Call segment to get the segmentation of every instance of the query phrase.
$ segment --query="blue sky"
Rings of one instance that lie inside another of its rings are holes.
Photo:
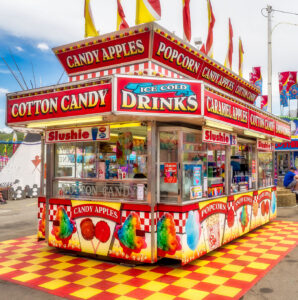
[[[4,57],[13,69],[16,70],[9,53],[9,48],[30,86],[30,79],[33,83],[32,62],[38,87],[56,84],[63,70],[51,49],[53,47],[84,39],[84,23],[83,8],[84,0],[0,0],[0,56]],[[227,52],[228,36],[228,18],[231,17],[234,33],[234,46],[233,71],[237,72],[238,58],[238,39],[241,35],[244,47],[244,78],[248,79],[248,75],[253,66],[262,66],[264,85],[263,93],[266,94],[267,74],[267,19],[262,16],[260,10],[266,6],[268,1],[264,0],[211,0],[216,20],[214,31],[214,58],[223,64]],[[285,71],[298,71],[297,53],[298,49],[298,25],[280,24],[275,29],[273,35],[273,113],[279,114],[278,72]],[[114,31],[116,27],[116,0],[91,0],[92,11],[96,27],[103,34]],[[162,20],[157,22],[182,38],[182,0],[160,0],[162,9]],[[201,37],[205,42],[207,34],[207,17],[206,0],[191,0],[192,37]],[[5,115],[5,92],[19,91],[20,88],[0,58],[0,129],[4,129]],[[298,13],[298,1],[290,0],[271,0],[271,5],[276,9],[290,11]],[[133,26],[135,18],[135,0],[122,0],[122,5],[129,25]],[[274,13],[273,26],[283,22],[298,24],[298,16],[292,16],[280,13]],[[68,77],[64,76],[62,81],[66,82]]]
[[[48,44],[27,39],[28,38],[15,37],[0,31],[0,80],[0,129],[4,128],[6,99],[5,93],[17,91],[21,90],[21,88],[8,69],[2,58],[6,59],[5,60],[14,71],[24,87],[26,86],[21,79],[21,77],[14,63],[13,57],[19,67],[29,88],[32,88],[31,83],[37,87],[51,85],[57,83],[63,71],[63,69],[55,57]],[[67,76],[63,75],[62,81],[67,81]],[[34,70],[35,78],[35,83],[33,77],[32,64]]]

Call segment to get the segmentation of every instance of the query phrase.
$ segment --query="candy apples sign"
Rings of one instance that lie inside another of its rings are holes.
[[[237,136],[234,134],[229,134],[225,132],[222,132],[207,128],[203,128],[203,141],[208,143],[212,143],[224,145],[236,145],[237,143]]]
[[[58,143],[80,141],[82,142],[100,140],[110,140],[110,130],[109,126],[95,126],[93,127],[72,128],[64,129],[59,129],[47,130],[45,134],[45,142],[49,144],[50,143]]]
[[[136,113],[167,114],[167,113],[183,115],[184,114],[188,115],[193,114],[197,115],[201,114],[201,84],[190,81],[180,80],[167,80],[147,78],[129,77],[117,77],[117,100],[116,109],[118,113],[125,112]]]
[[[96,70],[121,64],[122,65],[134,61],[148,58],[149,52],[149,48],[150,32],[144,32],[134,35],[126,36],[123,38],[112,39],[109,37],[96,40],[87,44],[81,45],[80,44],[71,46],[68,48],[61,49],[61,47],[53,49],[68,75],[72,75],[92,70]]]
[[[88,114],[106,113],[111,111],[111,83],[106,84],[100,84],[87,86],[73,89],[73,85],[67,87],[61,86],[52,92],[44,91],[36,95],[22,95],[15,98],[9,95],[7,102],[7,124],[19,123],[63,117],[73,117]]]

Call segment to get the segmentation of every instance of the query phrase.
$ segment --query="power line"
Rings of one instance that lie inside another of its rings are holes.
[[[28,90],[28,87],[21,71],[18,66],[18,65],[15,60],[10,49],[9,50],[10,54],[12,59],[14,62],[21,77],[25,85],[27,90]]]
[[[22,90],[25,90],[23,86],[17,77],[14,72],[10,67],[6,61],[2,56],[1,58],[4,62],[11,73],[18,83]]]
[[[280,12],[281,13],[294,15],[298,16],[298,13],[290,12],[279,10],[272,9],[272,11]]]

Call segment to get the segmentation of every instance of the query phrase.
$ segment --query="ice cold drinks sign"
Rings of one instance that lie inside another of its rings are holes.
[[[117,77],[117,112],[122,112],[160,114],[170,113],[173,114],[201,114],[201,84],[197,82],[176,80],[147,79],[135,77],[126,77]]]

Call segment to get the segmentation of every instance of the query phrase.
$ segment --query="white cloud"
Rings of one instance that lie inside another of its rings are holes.
[[[38,43],[36,47],[40,50],[43,51],[47,51],[51,48],[45,43]]]
[[[1,69],[0,70],[0,74],[8,74],[11,72],[9,70]]]
[[[2,127],[4,128],[0,128],[0,132],[9,133],[11,133],[13,130],[11,128],[7,127]]]
[[[4,88],[1,88],[0,86],[0,94],[5,94],[9,92],[9,90]]]
[[[15,49],[20,52],[23,52],[24,50],[22,47],[18,46],[16,46]]]

